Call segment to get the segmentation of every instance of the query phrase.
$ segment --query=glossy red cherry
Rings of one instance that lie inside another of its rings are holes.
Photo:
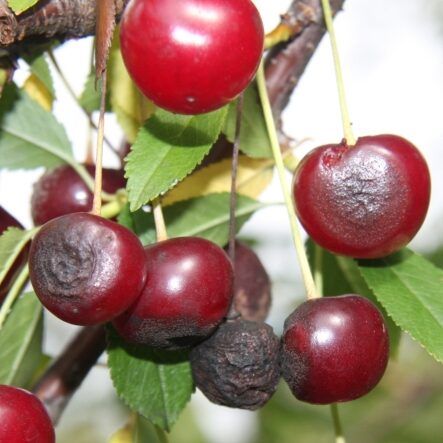
[[[0,286],[0,304],[5,298],[13,283],[15,278],[26,262],[28,253],[28,247],[26,247],[20,254],[7,274],[4,279]],[[0,205],[0,235],[9,227],[14,227],[18,228],[23,229],[23,226],[10,214],[2,207]]]
[[[316,404],[326,404],[352,400],[364,395],[374,388],[384,374],[389,354],[389,343],[387,330],[382,315],[370,301],[359,295],[349,294],[341,296],[323,298],[310,300],[302,304],[286,319],[282,341],[282,374],[296,398],[303,401]]]
[[[264,36],[263,25],[259,14],[251,0],[132,0],[125,10],[121,23],[121,50],[124,61],[131,76],[141,91],[158,106],[173,112],[185,114],[199,114],[220,108],[241,93],[252,80],[258,67],[263,49]]]
[[[232,299],[233,271],[230,260],[220,247],[205,239],[194,237],[183,237],[171,239],[145,247],[147,270],[147,281],[142,293],[130,309],[113,322],[118,332],[127,341],[158,347],[173,349],[189,346],[207,337],[220,323],[226,315]]]
[[[349,147],[345,142],[335,145],[327,145],[317,148],[304,158],[295,172],[293,185],[294,201],[299,218],[307,233],[321,246],[335,253],[360,258],[379,258],[395,252],[407,244],[415,235],[424,221],[430,200],[430,175],[426,162],[415,146],[403,138],[393,135],[378,135],[359,138],[355,146]]]
[[[49,416],[40,400],[33,394],[25,390],[10,386],[0,385],[0,442],[11,443],[55,443],[55,437],[54,429]]]
[[[235,261],[234,266],[235,276],[234,281],[233,302],[235,309],[241,316],[245,320],[256,321],[260,322],[265,320],[269,312],[271,301],[271,283],[268,275],[264,267],[259,258],[251,248],[242,242],[235,241]]]
[[[44,306],[59,318],[69,323],[81,325],[91,325],[109,321],[120,314],[131,305],[140,294],[146,280],[145,254],[141,243],[133,233],[117,223],[86,213],[74,213],[57,218],[46,223],[40,230],[32,241],[29,260],[31,282],[37,295]]]
[[[41,225],[57,217],[71,213],[78,212],[86,212],[92,210],[93,194],[81,178],[70,165],[63,165],[45,173],[35,184],[31,200],[31,213],[35,225]],[[114,194],[117,190],[125,187],[125,183],[124,174],[122,170],[103,168],[103,191]],[[95,170],[95,166],[87,165],[86,168],[93,178]]]

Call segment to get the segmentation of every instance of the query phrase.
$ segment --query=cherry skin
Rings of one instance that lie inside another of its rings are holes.
[[[4,299],[11,288],[15,278],[26,263],[29,248],[25,247],[15,261],[13,265],[5,277],[3,281],[0,286],[0,304]],[[24,227],[10,214],[2,207],[0,205],[0,235],[6,230],[10,227],[15,227],[21,229]]]
[[[145,247],[147,271],[147,281],[141,295],[127,311],[113,322],[118,332],[126,341],[169,349],[188,347],[205,338],[219,325],[226,315],[232,299],[233,271],[231,263],[225,252],[218,246],[207,240],[195,237],[183,237],[171,239]]]
[[[173,112],[184,114],[199,114],[220,108],[240,94],[252,80],[258,67],[263,50],[264,40],[263,25],[258,11],[250,0],[132,0],[125,10],[121,23],[121,52],[128,71],[139,89],[158,106]]]
[[[389,353],[389,342],[387,330],[381,313],[370,301],[360,295],[349,294],[341,296],[329,297],[310,300],[300,305],[285,321],[282,343],[282,374],[296,398],[302,401],[315,404],[326,404],[353,400],[364,395],[374,388],[383,375],[387,365]]]
[[[47,172],[35,183],[31,200],[31,214],[35,225],[41,225],[57,217],[71,213],[78,212],[86,212],[91,209],[93,200],[93,194],[82,179],[70,165],[63,165]],[[103,191],[110,193],[115,193],[118,189],[125,188],[124,172],[120,170],[103,168]],[[90,165],[85,165],[92,178],[95,171],[95,167]]]
[[[430,200],[430,175],[426,162],[416,147],[403,138],[393,135],[378,135],[359,138],[355,146],[349,148],[344,141],[336,145],[326,145],[315,149],[302,160],[294,174],[293,193],[296,210],[302,225],[317,244],[334,253],[359,258],[379,258],[397,251],[407,244],[415,235],[424,221]]]
[[[55,443],[55,432],[49,416],[40,400],[33,394],[25,390],[10,386],[0,385],[0,442],[11,443]]]
[[[265,320],[269,312],[271,301],[271,283],[268,275],[264,267],[259,258],[251,248],[242,242],[235,241],[235,253],[234,268],[235,274],[234,281],[233,302],[235,310],[239,313],[244,320],[256,321],[260,322]],[[225,250],[229,249],[226,246]]]
[[[69,323],[80,325],[91,325],[107,322],[120,314],[130,306],[140,294],[146,279],[145,254],[142,246],[135,234],[119,224],[88,213],[73,213],[52,220],[43,225],[32,241],[29,260],[30,276],[33,287],[42,304],[57,317]]]

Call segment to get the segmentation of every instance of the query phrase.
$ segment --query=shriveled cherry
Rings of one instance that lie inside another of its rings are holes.
[[[382,377],[386,368],[389,352],[389,342],[387,330],[381,313],[368,299],[355,294],[348,294],[342,296],[328,297],[306,301],[302,304],[286,319],[282,340],[282,374],[296,398],[309,403],[324,404],[347,401],[361,397],[373,389]]]
[[[24,249],[17,258],[9,271],[6,275],[3,281],[0,286],[0,303],[2,302],[10,289],[15,278],[26,262],[29,248],[25,247]],[[18,228],[23,229],[23,226],[10,214],[4,208],[0,206],[0,236],[8,227],[14,227]]]
[[[187,347],[207,337],[219,325],[226,315],[232,299],[233,271],[231,263],[225,252],[219,246],[205,239],[194,237],[183,237],[170,239],[144,248],[147,268],[147,281],[141,295],[130,308],[113,322],[119,334],[127,341],[158,347],[172,349]]]
[[[279,354],[280,348],[280,342],[270,326],[264,323],[245,320],[242,318],[224,323],[206,340],[192,349],[190,359],[193,376],[196,385],[211,402],[230,407],[253,410],[260,408],[270,399],[277,387],[280,376]]]
[[[120,314],[131,305],[140,294],[146,279],[145,255],[141,243],[131,231],[116,223],[88,213],[73,213],[52,220],[43,225],[32,241],[29,260],[31,282],[37,295],[44,306],[59,318],[69,323],[81,325],[91,325],[109,321]]]
[[[264,36],[263,24],[256,8],[250,0],[132,0],[124,12],[121,24],[121,52],[128,71],[139,89],[158,106],[173,112],[185,114],[197,114],[207,112],[221,107],[239,95],[252,80],[258,67],[263,50]]]
[[[308,233],[319,245],[335,253],[360,258],[379,258],[394,252],[406,245],[415,235],[424,221],[430,200],[430,174],[425,160],[415,146],[403,138],[393,135],[377,135],[359,138],[354,146],[348,146],[344,141],[339,144],[322,146],[314,150],[303,159],[294,175],[293,190],[296,209],[301,222]]]
[[[234,268],[235,272],[234,283],[234,291],[233,304],[236,311],[240,313],[243,319],[253,321],[264,321],[269,312],[271,301],[271,285],[269,277],[264,267],[256,253],[248,246],[236,240],[235,245],[235,259]]]
[[[44,406],[36,396],[26,390],[11,386],[4,385],[0,385],[0,442],[11,443],[55,443],[55,432],[50,418]]]
[[[45,173],[34,185],[33,193],[31,199],[31,213],[33,220],[36,225],[41,225],[57,217],[71,213],[78,212],[86,212],[92,209],[93,194],[82,179],[72,167],[68,165],[62,165]],[[124,174],[122,170],[103,168],[103,191],[110,193],[114,193],[119,189],[125,187],[125,183]],[[85,165],[88,171],[93,177],[95,171],[95,167],[90,165]]]

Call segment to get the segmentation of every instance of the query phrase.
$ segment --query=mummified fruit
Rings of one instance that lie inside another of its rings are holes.
[[[268,275],[263,265],[258,257],[252,249],[242,242],[236,241],[235,246],[234,281],[234,291],[233,304],[235,309],[245,320],[256,321],[264,321],[268,315],[271,303],[271,283]]]
[[[430,175],[426,162],[415,146],[403,138],[393,135],[378,135],[359,138],[354,146],[348,146],[345,142],[335,145],[322,146],[312,151],[301,161],[294,175],[293,190],[296,209],[300,220],[306,230],[316,243],[334,253],[360,258],[378,258],[394,252],[406,245],[414,236],[424,221],[430,200]]]
[[[114,321],[114,325],[120,335],[127,341],[142,344],[170,349],[188,347],[205,338],[219,325],[226,315],[232,300],[233,272],[231,263],[225,252],[219,246],[205,239],[194,237],[182,237],[167,240],[145,247],[147,272],[147,282],[140,296],[130,308]]]
[[[37,295],[44,306],[55,315],[66,322],[81,325],[91,325],[109,321],[120,314],[131,305],[140,294],[146,280],[146,270],[143,247],[135,234],[119,224],[88,213],[73,213],[52,220],[43,226],[32,241],[29,262],[31,282]]]
[[[384,374],[389,357],[389,342],[387,330],[381,313],[370,301],[360,295],[349,294],[341,296],[327,297],[305,301],[286,319],[282,341],[282,374],[296,398],[303,401],[316,404],[326,404],[352,400],[364,395],[374,388]]]
[[[253,410],[260,408],[268,401],[275,391],[280,377],[279,356],[280,343],[278,338],[273,332],[271,327],[264,323],[239,319],[222,324],[210,338],[193,348],[190,355],[191,366],[195,384],[211,402],[225,406]]]
[[[55,443],[55,432],[50,418],[43,405],[37,397],[31,393],[25,390],[11,386],[0,385],[0,442],[9,443]]]

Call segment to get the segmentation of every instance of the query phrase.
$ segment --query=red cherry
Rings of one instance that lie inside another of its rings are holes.
[[[145,95],[159,106],[173,112],[185,114],[199,114],[220,108],[241,93],[252,80],[258,67],[263,50],[264,34],[263,25],[258,11],[250,0],[132,0],[125,10],[121,23],[121,52],[128,71],[136,84]]]
[[[235,258],[234,269],[235,275],[234,279],[233,302],[236,311],[241,314],[241,317],[245,320],[260,322],[264,321],[268,315],[271,304],[271,283],[268,275],[264,267],[259,258],[251,248],[242,242],[235,241]],[[224,248],[227,250],[228,246]]]
[[[144,251],[139,239],[130,231],[117,223],[86,213],[74,213],[57,218],[46,223],[39,231],[33,240],[31,246],[29,262],[31,282],[37,295],[44,306],[59,318],[69,323],[81,325],[91,325],[109,321],[120,314],[132,304],[139,295],[144,285],[146,277]]]
[[[294,175],[293,190],[296,209],[301,222],[308,234],[321,246],[335,253],[358,258],[379,258],[397,251],[407,244],[415,235],[424,221],[430,200],[430,176],[427,164],[417,148],[408,141],[396,135],[378,135],[359,138],[355,146],[349,147],[345,142],[335,145],[325,145],[314,150],[303,159]]]
[[[296,398],[303,401],[316,404],[326,404],[352,400],[364,395],[374,388],[384,374],[389,354],[389,343],[387,330],[382,315],[370,301],[359,295],[350,294],[346,295],[309,300],[300,305],[285,321],[282,343],[282,374]]]
[[[31,212],[33,220],[36,225],[41,225],[57,217],[71,213],[78,212],[86,212],[92,209],[93,194],[81,178],[70,165],[63,165],[45,173],[35,184],[31,200]],[[118,189],[125,188],[124,172],[120,170],[103,168],[103,191],[110,193],[115,193]],[[95,167],[87,164],[86,168],[92,177],[95,171]]]
[[[26,263],[28,252],[29,247],[26,247],[20,254],[7,274],[4,279],[0,286],[0,304],[4,299],[9,291],[13,283],[15,278]],[[0,235],[9,227],[14,227],[18,228],[23,229],[23,226],[10,214],[6,210],[0,206]]]
[[[184,237],[171,239],[145,247],[147,270],[148,275],[146,284],[141,295],[130,309],[113,322],[118,332],[127,341],[158,347],[173,349],[189,346],[207,337],[220,323],[226,315],[232,299],[233,271],[230,260],[222,249],[210,241],[195,237]]]
[[[11,443],[55,443],[55,432],[50,418],[43,405],[37,397],[28,391],[18,388],[4,385],[0,385],[0,442]]]

